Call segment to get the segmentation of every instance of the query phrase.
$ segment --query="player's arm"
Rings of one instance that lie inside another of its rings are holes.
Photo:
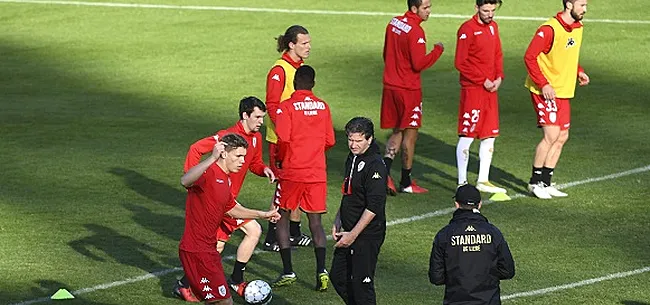
[[[476,85],[483,86],[488,77],[482,73],[482,72],[469,62],[469,53],[470,48],[474,42],[474,35],[472,35],[473,31],[467,26],[463,25],[459,29],[457,33],[457,37],[455,57],[454,65],[461,75]]]
[[[335,134],[332,119],[331,112],[329,107],[327,107],[326,130],[326,138],[325,149],[327,150],[335,145]]]
[[[203,174],[209,167],[219,159],[221,155],[225,150],[225,143],[219,142],[214,145],[213,152],[209,157],[202,161],[197,165],[189,169],[181,178],[181,184],[186,188],[191,187]]]
[[[546,53],[550,51],[554,37],[553,27],[546,25],[539,27],[528,47],[524,56],[525,65],[529,76],[538,88],[542,88],[550,83],[543,74],[537,60],[538,56],[542,53]]]
[[[502,238],[502,242],[499,244],[498,249],[497,271],[500,279],[502,280],[506,279],[510,279],[514,277],[515,273],[515,264],[507,242]]]
[[[340,211],[340,207],[337,211],[332,227],[332,237],[334,241],[338,241],[339,239],[340,238],[336,235],[341,231],[342,222],[341,224]]]
[[[213,150],[214,146],[217,142],[216,138],[219,138],[216,136],[211,136],[199,140],[195,142],[191,145],[189,150],[186,156],[184,167],[184,172],[186,172],[191,168],[197,165],[200,161],[203,155],[208,153]]]
[[[268,220],[272,222],[276,222],[280,219],[280,215],[278,212],[278,207],[276,206],[271,207],[271,209],[267,211],[264,211],[249,209],[238,203],[225,213],[233,218],[248,219],[263,219]]]
[[[441,242],[445,239],[441,236],[443,233],[441,230],[434,239],[430,260],[429,272],[428,273],[430,282],[435,285],[444,285],[446,281],[445,260],[445,250],[444,246]]]
[[[414,32],[407,34],[407,38],[409,46],[411,66],[414,71],[420,72],[432,66],[439,59],[443,52],[444,48],[441,43],[436,43],[430,53],[426,54],[426,39],[423,31],[414,27]]]
[[[496,26],[495,31],[496,35],[496,39],[495,58],[495,64],[496,76],[497,78],[501,78],[503,80],[505,77],[504,73],[503,60],[503,56],[502,45],[499,31],[498,26]]]
[[[259,136],[259,133],[256,133],[255,140],[259,145],[256,147],[249,147],[249,149],[252,149],[252,154],[249,169],[251,172],[261,177],[265,177],[266,173],[265,168],[269,168],[264,162],[262,158],[262,146],[258,143],[262,143],[261,136]]]
[[[286,77],[285,72],[282,66],[276,65],[269,72],[267,76],[266,89],[266,102],[267,112],[272,122],[276,124],[276,112],[280,104],[281,100],[281,96],[284,89]]]
[[[583,67],[578,64],[578,76],[579,84],[580,86],[584,86],[589,84],[590,80],[589,76],[587,75]]]
[[[278,109],[276,125],[276,133],[278,137],[278,160],[282,161],[286,153],[288,143],[292,142],[291,141],[292,119],[292,114],[290,108],[284,107],[282,103]]]

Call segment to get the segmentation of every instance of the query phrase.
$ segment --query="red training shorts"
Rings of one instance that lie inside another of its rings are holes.
[[[179,250],[179,257],[186,276],[193,292],[200,300],[209,301],[213,301],[227,299],[231,297],[230,293],[223,269],[220,254],[216,252],[190,252]]]
[[[381,129],[396,129],[419,128],[421,127],[422,114],[422,95],[421,90],[398,90],[383,88],[380,123]]]
[[[566,130],[570,128],[570,100],[563,98],[555,98],[555,100],[546,100],[543,96],[531,92],[532,103],[537,115],[537,123],[538,127],[553,125],[551,126],[559,126],[561,130]]]
[[[277,190],[280,194],[279,199],[280,203],[279,208],[292,211],[299,208],[306,213],[326,213],[327,182],[306,183],[291,181],[282,181],[278,183]]]
[[[491,92],[487,91],[483,88],[461,88],[458,123],[458,135],[466,137],[483,139],[493,137],[499,136],[499,115],[498,96],[496,92]]]
[[[242,227],[247,223],[251,221],[251,219],[247,219],[233,218],[227,215],[225,215],[221,224],[217,230],[217,239],[220,241],[227,242],[230,238],[234,231]]]

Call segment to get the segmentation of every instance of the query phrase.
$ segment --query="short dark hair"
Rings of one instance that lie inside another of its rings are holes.
[[[297,43],[297,38],[299,34],[305,34],[305,35],[309,34],[308,30],[304,27],[299,25],[292,25],[285,31],[284,35],[280,35],[276,38],[277,42],[277,51],[281,53],[289,50],[289,42]]]
[[[314,87],[315,83],[315,70],[311,66],[307,65],[303,65],[297,69],[295,73],[294,80],[294,90],[310,90]]]
[[[567,7],[567,3],[570,2],[573,4],[574,4],[576,0],[562,0],[564,9],[568,8]]]
[[[367,141],[370,137],[374,137],[374,125],[372,121],[368,118],[364,117],[353,117],[345,126],[345,131],[347,136],[353,133],[362,133]]]
[[[226,152],[229,152],[235,149],[242,147],[247,149],[248,147],[248,143],[241,135],[233,133],[230,133],[225,135],[219,139],[220,142],[224,142],[226,144],[225,149]]]
[[[480,7],[487,4],[494,4],[500,7],[502,4],[502,0],[476,0],[476,6]]]
[[[262,111],[266,112],[266,107],[264,103],[258,98],[254,96],[250,96],[242,99],[239,104],[239,115],[240,119],[243,119],[243,113],[246,113],[249,117],[256,107],[260,109]]]
[[[417,9],[418,8],[422,5],[422,0],[407,0],[408,10],[410,10],[414,5]]]

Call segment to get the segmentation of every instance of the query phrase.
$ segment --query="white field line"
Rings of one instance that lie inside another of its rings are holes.
[[[104,7],[127,8],[162,9],[185,10],[222,11],[255,12],[270,13],[305,14],[326,15],[344,15],[367,16],[395,16],[400,15],[404,12],[382,12],[358,11],[309,10],[297,9],[262,8],[248,7],[210,6],[182,5],[152,4],[124,3],[98,2],[34,0],[0,0],[0,3],[13,3],[36,4],[87,6]],[[587,19],[585,22],[625,24],[650,24],[650,20],[630,20],[608,19]],[[496,19],[522,21],[546,21],[549,17],[502,16],[497,16]],[[432,14],[429,16],[435,18],[458,19],[466,19],[470,17],[469,15],[451,14]]]
[[[607,280],[626,277],[650,271],[650,266],[637,270],[612,274],[598,278],[586,280],[580,282],[552,287],[543,289],[503,296],[504,300],[527,296],[538,295],[560,290],[569,289],[577,287],[596,283]],[[173,268],[147,274],[123,280],[72,291],[72,295],[78,295],[128,284],[166,275],[173,272],[183,271],[180,267]],[[650,165],[599,177],[585,179],[555,186],[559,189],[591,183],[620,178],[626,176],[650,171]],[[455,209],[451,208],[447,208],[432,212],[407,218],[397,219],[386,223],[388,227],[399,224],[408,223],[432,217],[445,215],[453,213]],[[43,297],[9,305],[27,305],[45,302],[51,300],[47,297]],[[511,196],[512,199],[526,197],[527,195],[519,193]],[[223,260],[228,261],[235,259],[235,255],[223,257]],[[263,251],[256,249],[255,254],[265,253]],[[494,202],[487,200],[483,204],[489,204]],[[328,235],[328,240],[332,238]]]
[[[502,296],[500,300],[506,300],[518,298],[522,297],[526,297],[545,294],[557,291],[571,289],[582,286],[590,285],[609,280],[627,277],[643,273],[650,271],[650,266],[630,271],[611,274],[605,276],[562,285],[555,286],[542,289],[523,292]]]

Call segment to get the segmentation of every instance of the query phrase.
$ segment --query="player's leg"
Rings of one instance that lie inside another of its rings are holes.
[[[205,301],[205,304],[208,305],[232,305],[234,304],[232,298],[228,298],[228,299],[219,300],[211,301]]]
[[[291,245],[295,247],[298,246],[306,247],[311,245],[312,239],[301,231],[301,221],[302,211],[299,209],[291,212],[290,219],[290,239]]]
[[[556,98],[557,112],[557,123],[560,128],[559,136],[553,144],[544,162],[544,166],[542,169],[542,180],[546,186],[545,190],[553,197],[567,197],[568,194],[558,190],[551,182],[554,172],[554,170],[559,160],[563,147],[569,139],[570,115],[570,101],[567,99]]]
[[[348,283],[350,280],[350,273],[351,267],[348,260],[349,252],[349,248],[335,248],[333,255],[332,265],[330,272],[330,278],[332,285],[337,293],[346,304],[348,299]]]
[[[457,130],[459,137],[456,149],[456,156],[458,176],[457,181],[459,185],[467,184],[467,171],[469,160],[471,144],[476,136],[475,126],[472,126],[472,113],[476,113],[476,109],[473,109],[475,102],[473,94],[473,90],[466,88],[462,88],[460,92],[460,97],[458,117],[458,126]]]
[[[418,129],[414,128],[406,128],[403,132],[404,135],[401,148],[402,150],[402,171],[400,183],[400,190],[405,193],[427,193],[428,190],[416,184],[415,180],[411,179],[411,174],[415,151],[415,147],[418,135]]]
[[[388,175],[387,180],[387,193],[394,197],[397,193],[397,189],[393,180],[390,175],[390,171],[392,166],[393,161],[399,152],[402,139],[402,129],[398,128],[399,124],[399,119],[403,110],[403,103],[400,94],[395,90],[388,89],[384,88],[382,96],[382,100],[380,118],[380,125],[382,129],[392,129],[393,131],[388,140],[387,140],[384,157],[384,162],[387,168]]]
[[[374,286],[375,278],[375,272],[381,245],[383,244],[383,240],[373,240],[357,239],[350,249],[355,252],[351,255],[352,261],[352,279],[351,284],[354,291],[354,299],[347,304],[365,304],[372,305],[376,304],[376,298]]]
[[[456,156],[458,176],[458,186],[462,185],[467,184],[467,170],[469,161],[470,149],[472,143],[474,139],[469,137],[460,136],[456,148]]]
[[[196,295],[198,300],[202,300],[207,304],[232,304],[232,301],[221,262],[221,255],[217,252],[187,252],[179,249],[179,257],[185,272],[192,291]]]
[[[276,232],[276,223],[268,221],[267,230],[263,247],[263,250],[268,251],[279,251],[279,246],[277,245]],[[272,170],[276,173],[278,172],[277,163],[277,158],[278,148],[276,143],[268,142],[269,165]],[[272,197],[271,203],[271,207],[280,204],[275,200],[279,200],[277,197],[277,184],[276,186],[276,191]]]
[[[279,211],[281,217],[276,226],[276,236],[280,250],[279,250],[283,265],[283,273],[272,283],[273,287],[287,286],[293,284],[296,280],[296,276],[293,270],[292,263],[292,257],[290,239],[290,215],[292,210],[299,208],[298,204],[302,195],[303,190],[298,183],[290,181],[282,181],[278,187],[279,193]]]
[[[550,114],[556,110],[554,101],[548,101],[542,96],[531,92],[531,100],[537,116],[537,126],[541,128],[543,133],[543,137],[536,147],[531,176],[528,187],[529,191],[537,197],[541,199],[550,199],[552,198],[544,188],[546,187],[542,178],[542,170],[544,163],[553,144],[559,135],[560,127],[554,124],[555,118],[555,113]]]
[[[489,181],[489,174],[494,151],[494,145],[496,137],[499,136],[499,113],[497,96],[497,92],[488,92],[482,89],[477,93],[480,95],[477,100],[479,101],[478,108],[476,128],[477,137],[481,139],[479,150],[479,169],[477,182],[476,186],[479,191],[491,193],[506,193],[506,189],[496,186]]]
[[[247,284],[244,277],[244,273],[246,266],[250,259],[253,253],[261,235],[261,226],[256,220],[245,220],[243,224],[238,228],[245,234],[237,250],[236,260],[234,264],[232,273],[228,281],[229,286],[239,295],[243,297],[244,290]]]
[[[318,292],[327,290],[329,283],[329,274],[326,269],[325,265],[327,241],[324,229],[322,224],[321,215],[327,211],[327,182],[320,182],[305,184],[305,192],[301,202],[301,208],[307,215],[309,222],[309,226],[312,236],[316,261],[316,283],[315,288]]]

